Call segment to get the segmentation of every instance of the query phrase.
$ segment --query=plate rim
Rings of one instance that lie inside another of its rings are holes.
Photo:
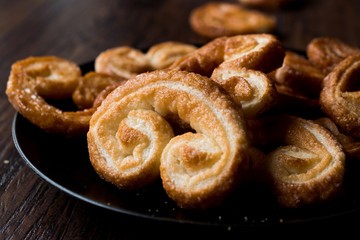
[[[19,116],[22,117],[19,112],[15,112],[12,122],[12,138],[16,149],[20,156],[26,164],[28,166],[43,180],[54,187],[70,196],[87,203],[107,210],[123,214],[130,216],[159,221],[195,225],[203,226],[226,227],[230,226],[239,227],[250,227],[246,224],[236,223],[232,224],[217,222],[201,222],[193,220],[185,219],[174,219],[176,218],[158,216],[142,213],[135,212],[133,211],[111,206],[89,198],[75,192],[65,187],[52,179],[36,167],[23,151],[17,138],[17,131],[16,126]],[[253,225],[250,226],[253,227]]]
[[[303,219],[298,219],[290,221],[278,222],[272,222],[252,223],[247,222],[241,223],[242,222],[235,223],[213,222],[208,221],[206,222],[187,219],[177,219],[169,217],[159,216],[148,214],[136,212],[129,210],[108,205],[84,196],[71,190],[52,179],[36,167],[23,151],[17,138],[17,132],[16,125],[20,115],[17,111],[14,115],[12,123],[12,136],[15,147],[17,151],[25,163],[42,179],[46,182],[54,187],[70,196],[87,203],[113,212],[124,214],[130,216],[151,220],[184,224],[213,227],[233,227],[247,229],[256,227],[275,226],[287,226],[306,223],[310,224],[318,221],[325,220],[336,217],[344,216],[360,210],[360,208],[354,209],[350,209],[346,211],[337,212],[315,217]],[[27,122],[28,120],[23,117]]]

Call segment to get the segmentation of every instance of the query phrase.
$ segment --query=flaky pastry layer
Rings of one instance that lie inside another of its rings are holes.
[[[243,68],[231,68],[229,67],[225,68],[218,67],[212,72],[211,78],[221,85],[232,97],[235,103],[236,103],[242,107],[246,118],[252,118],[257,116],[271,107],[277,99],[277,92],[272,80],[269,79],[266,74],[259,71]]]
[[[160,70],[139,75],[117,88],[104,100],[91,119],[88,140],[90,159],[96,171],[105,179],[121,188],[129,188],[143,186],[151,183],[158,175],[159,169],[164,189],[168,195],[182,207],[187,208],[206,208],[220,203],[239,182],[247,168],[246,150],[248,146],[244,120],[240,108],[233,104],[228,95],[224,94],[215,83],[206,77],[193,73],[170,70]],[[126,124],[128,115],[135,111],[147,111],[162,119],[175,115],[182,121],[189,124],[194,131],[172,137],[171,129],[155,123],[155,130],[147,126],[153,123]],[[159,141],[155,136],[159,131],[163,134],[171,134],[158,147]],[[124,155],[122,147],[131,143],[133,150]],[[140,151],[135,151],[139,146],[147,145]]]

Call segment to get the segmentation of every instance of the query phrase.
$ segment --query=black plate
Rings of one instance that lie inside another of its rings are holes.
[[[219,207],[205,211],[195,210],[185,210],[178,207],[166,194],[161,185],[160,180],[151,186],[138,191],[130,191],[120,190],[111,184],[104,181],[97,175],[90,164],[85,136],[81,138],[71,139],[65,138],[58,135],[47,134],[17,113],[14,118],[12,128],[13,140],[18,151],[27,164],[42,178],[59,189],[79,199],[106,209],[135,216],[159,220],[205,225],[253,227],[258,226],[308,222],[325,219],[360,210],[360,192],[357,187],[360,182],[360,177],[356,173],[360,168],[360,163],[348,163],[348,169],[346,174],[344,190],[341,196],[330,202],[316,206],[307,207],[302,209],[285,209],[278,206],[269,192],[258,186],[248,186],[240,188]],[[91,70],[93,63],[89,63],[82,66],[84,72]]]

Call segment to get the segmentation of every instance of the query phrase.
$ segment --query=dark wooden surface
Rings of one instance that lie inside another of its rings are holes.
[[[9,103],[5,94],[6,84],[11,65],[14,61],[33,55],[54,55],[65,58],[80,64],[94,59],[102,51],[113,46],[128,45],[139,48],[145,48],[162,41],[173,40],[197,44],[202,44],[207,41],[195,34],[188,25],[188,16],[191,9],[205,2],[204,0],[103,0],[0,0],[0,74],[1,78],[0,93],[0,128],[1,132],[0,147],[0,239],[135,239],[146,233],[145,237],[153,236],[157,238],[190,237],[199,234],[208,236],[241,238],[245,233],[254,235],[264,231],[274,231],[274,228],[254,228],[240,229],[212,228],[176,223],[167,223],[134,217],[105,210],[76,199],[57,189],[36,175],[23,161],[14,146],[11,134],[11,125],[15,111]],[[302,5],[295,8],[277,11],[278,23],[275,34],[281,39],[287,48],[303,50],[312,38],[320,36],[328,36],[337,37],[350,44],[360,47],[360,0],[304,0]],[[306,225],[281,227],[275,227],[275,230],[284,231],[290,227],[299,234],[317,228],[325,232],[348,232],[356,229],[360,225],[359,212],[318,222],[311,226]]]

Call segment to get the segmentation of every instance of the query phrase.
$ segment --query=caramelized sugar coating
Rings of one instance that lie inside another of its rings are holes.
[[[281,42],[274,36],[270,34],[251,34],[247,35],[241,35],[230,37],[223,37],[215,39],[192,53],[181,58],[174,62],[170,67],[171,69],[182,70],[198,73],[205,76],[211,76],[213,70],[221,65],[223,68],[230,67],[247,68],[261,71],[267,73],[272,71],[281,66],[285,55],[285,51]]]
[[[165,42],[154,45],[147,51],[146,56],[148,59],[153,69],[163,69],[167,68],[174,62],[181,57],[182,57],[196,50],[198,48],[193,45],[179,42],[169,41]]]
[[[342,188],[343,179],[345,168],[345,155],[340,144],[335,137],[327,129],[312,121],[288,115],[281,115],[277,116],[270,116],[255,120],[249,124],[252,135],[253,144],[266,144],[279,142],[282,146],[269,153],[266,158],[266,166],[269,176],[271,187],[278,201],[281,206],[294,208],[323,202],[336,196]]]
[[[189,21],[192,28],[198,34],[208,38],[215,38],[225,36],[231,36],[240,34],[261,33],[267,33],[273,31],[276,26],[276,18],[257,11],[248,9],[237,4],[218,2],[209,2],[195,9],[191,12]]]
[[[241,180],[247,170],[248,162],[246,155],[248,145],[244,119],[241,110],[237,108],[228,95],[223,93],[215,83],[206,77],[193,73],[170,70],[159,70],[141,74],[121,85],[109,94],[91,118],[88,140],[90,159],[94,168],[103,178],[121,188],[137,188],[151,183],[161,175],[163,186],[169,197],[176,201],[179,206],[186,208],[206,208],[219,204]],[[188,132],[174,137],[170,125],[164,120],[168,116],[175,116],[192,127],[195,132]]]
[[[57,57],[49,56],[44,57],[30,57],[26,59],[15,62],[12,66],[7,86],[6,93],[10,102],[17,111],[35,125],[50,133],[56,133],[63,134],[67,136],[81,135],[86,133],[91,115],[93,111],[92,109],[81,111],[63,111],[47,103],[43,97],[44,95],[52,97],[51,93],[56,85],[56,98],[63,97],[71,97],[70,89],[74,90],[81,74],[79,67],[75,64],[69,61]],[[43,93],[47,89],[51,89],[49,92]],[[76,85],[73,84],[76,78]]]
[[[360,137],[360,112],[359,108],[360,94],[359,90],[360,90],[359,80],[360,76],[360,54],[348,57],[337,65],[325,78],[323,82],[323,88],[320,94],[320,102],[322,109],[335,123],[345,134],[355,137]]]
[[[277,97],[277,92],[272,80],[269,79],[266,74],[259,71],[243,68],[232,68],[228,67],[226,68],[218,67],[212,72],[211,78],[221,85],[232,97],[235,103],[242,106],[245,118],[254,118],[274,105]]]
[[[274,80],[276,84],[281,85],[287,87],[292,90],[291,92],[297,93],[302,96],[314,99],[318,99],[321,89],[322,81],[325,76],[319,69],[314,66],[304,57],[294,52],[290,51],[286,51],[285,56],[282,67],[269,74],[272,80]]]
[[[110,85],[115,85],[117,86],[127,80],[124,78],[118,77],[106,74],[94,72],[89,72],[79,80],[79,82],[75,90],[72,94],[73,101],[78,108],[81,109],[91,108],[96,98],[104,89]]]
[[[311,63],[318,68],[323,71],[324,74],[329,74],[336,65],[347,57],[356,54],[360,53],[360,49],[354,47],[347,44],[340,40],[335,38],[325,37],[320,37],[312,40],[308,45],[306,51],[307,51],[307,55]]]
[[[125,78],[131,78],[138,74],[149,71],[167,68],[175,61],[179,58],[191,52],[195,51],[198,48],[192,45],[179,42],[167,41],[154,45],[145,53],[137,49],[127,46],[122,46],[106,50],[98,55],[95,61],[95,71],[97,72]]]

